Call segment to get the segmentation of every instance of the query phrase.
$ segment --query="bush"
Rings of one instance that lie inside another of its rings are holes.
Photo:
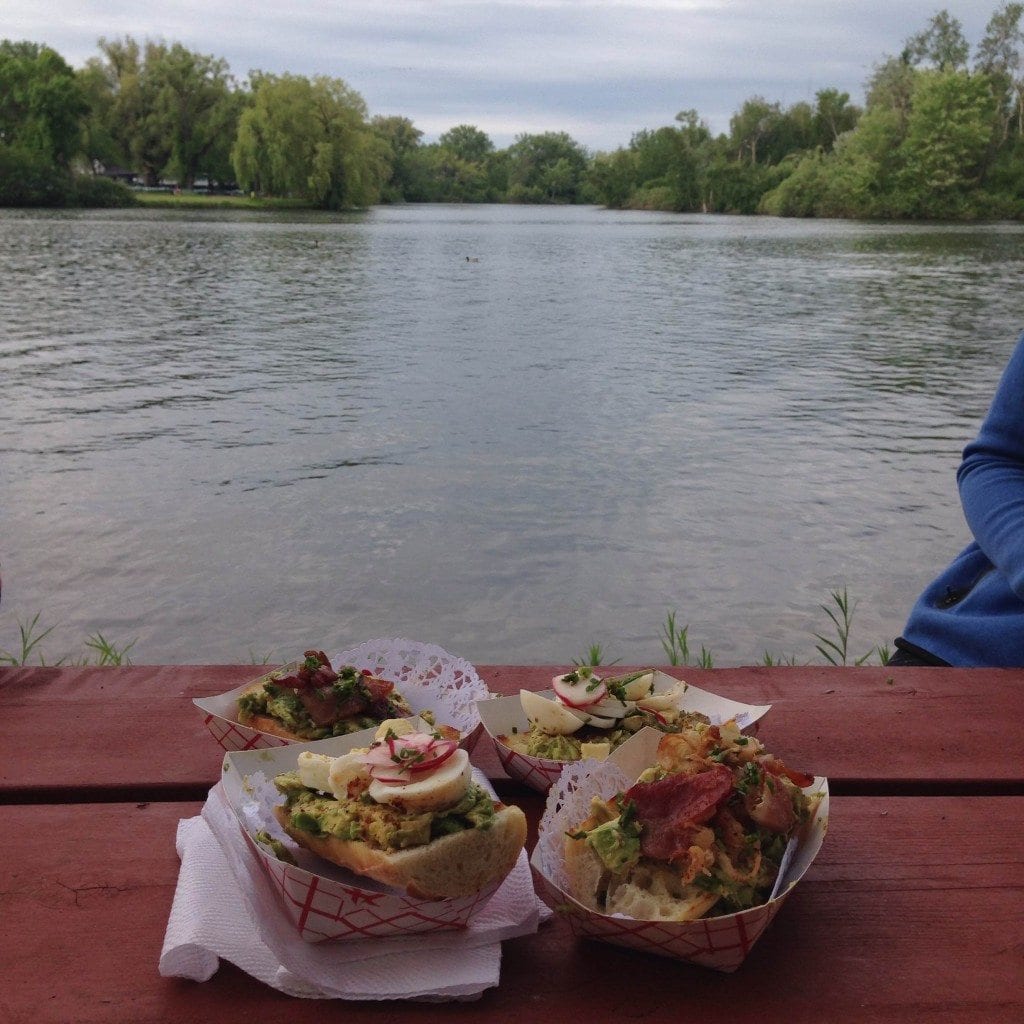
[[[137,197],[125,184],[107,178],[88,175],[78,175],[73,180],[73,190],[69,201],[71,205],[95,208],[116,208],[137,205]]]
[[[31,151],[20,147],[0,144],[0,207],[50,207],[67,206],[73,187],[70,175],[53,164],[50,160]]]

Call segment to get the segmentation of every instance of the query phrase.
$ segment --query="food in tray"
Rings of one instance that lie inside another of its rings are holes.
[[[411,716],[413,712],[406,698],[396,691],[393,682],[375,677],[369,670],[360,670],[350,665],[334,669],[324,651],[307,650],[302,662],[291,664],[262,678],[238,698],[238,722],[258,730],[293,740],[313,740],[348,734],[376,726],[384,720]],[[449,726],[441,726],[448,738],[459,739],[458,731]],[[431,725],[435,725],[431,711],[422,711],[418,714]]]
[[[815,780],[810,776],[790,770],[755,738],[743,735],[732,720],[719,726],[698,724],[660,738],[655,765],[642,773],[635,784],[608,800],[593,798],[589,817],[567,832],[564,851],[571,895],[590,910],[645,920],[684,921],[742,910],[765,902],[771,894],[788,844],[813,817],[819,797],[803,791]]]
[[[423,899],[453,898],[473,894],[504,878],[513,869],[526,840],[526,821],[522,809],[497,802],[472,777],[468,754],[453,740],[436,733],[415,732],[410,721],[399,719],[382,723],[373,745],[334,757],[303,750],[298,756],[297,770],[277,776],[273,782],[286,801],[273,809],[278,821],[295,842],[331,862]]]
[[[683,711],[678,706],[687,685],[680,680],[669,690],[655,692],[656,673],[652,670],[643,670],[616,677],[600,678],[590,667],[581,667],[552,679],[554,699],[526,690],[520,690],[521,704],[531,726],[526,733],[511,732],[497,737],[498,741],[518,752],[532,757],[569,762],[589,757],[602,759],[641,728],[650,726],[665,732],[676,732],[690,724],[708,721],[707,716]]]

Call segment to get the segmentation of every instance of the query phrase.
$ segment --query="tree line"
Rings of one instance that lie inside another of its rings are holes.
[[[183,188],[235,188],[254,196],[288,198],[326,209],[362,208],[381,202],[593,203],[620,208],[810,216],[913,218],[1019,218],[1024,210],[1024,3],[1006,3],[993,14],[973,54],[959,21],[943,9],[895,55],[881,59],[869,77],[863,109],[837,88],[821,89],[813,101],[783,106],[754,95],[730,119],[728,132],[714,135],[696,110],[681,111],[672,125],[636,131],[626,147],[592,154],[564,131],[521,135],[504,150],[473,124],[456,125],[431,144],[406,116],[371,116],[362,97],[341,79],[253,71],[239,83],[223,59],[192,52],[178,43],[100,39],[98,54],[77,71],[46,44],[0,41],[0,205],[114,204],[129,194],[109,179],[114,168],[131,169],[150,187],[171,179]]]

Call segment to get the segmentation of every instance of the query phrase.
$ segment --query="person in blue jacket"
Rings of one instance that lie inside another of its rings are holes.
[[[973,540],[922,593],[913,607],[889,664],[1006,667],[1024,667],[1024,337],[1021,333],[977,437],[966,446],[957,476],[960,499]]]

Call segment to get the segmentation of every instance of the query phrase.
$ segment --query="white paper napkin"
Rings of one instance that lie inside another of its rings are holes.
[[[200,817],[180,820],[176,839],[181,868],[159,963],[160,974],[205,982],[216,972],[220,959],[228,960],[250,975],[287,994],[306,998],[456,1000],[474,999],[498,984],[502,939],[535,932],[539,922],[551,914],[535,895],[525,852],[498,891],[465,930],[387,938],[311,944],[303,941],[285,914],[256,860],[242,838],[238,822],[217,785],[211,792]]]

